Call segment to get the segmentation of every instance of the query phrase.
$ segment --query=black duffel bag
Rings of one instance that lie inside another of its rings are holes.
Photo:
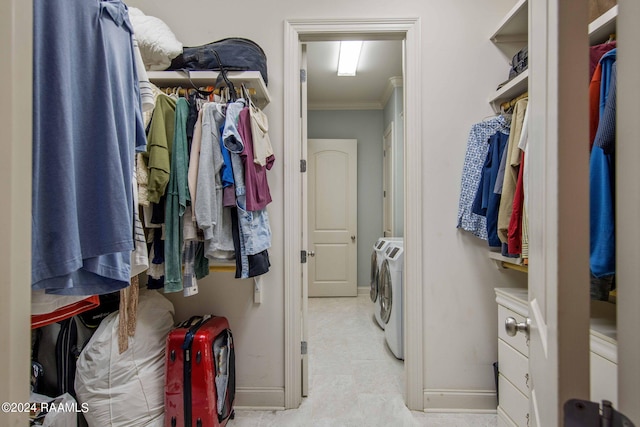
[[[266,85],[268,84],[267,65],[266,55],[261,47],[254,42],[248,39],[234,37],[224,39],[199,46],[183,48],[183,53],[174,58],[168,70],[209,70],[220,71],[220,66],[213,51],[217,52],[222,62],[222,66],[228,71],[259,71]]]
[[[513,78],[520,74],[528,68],[528,47],[524,47],[513,56],[511,63],[511,68],[509,72],[509,79]]]

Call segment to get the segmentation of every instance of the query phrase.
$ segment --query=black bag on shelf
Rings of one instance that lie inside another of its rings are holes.
[[[513,78],[520,74],[527,69],[528,65],[528,47],[524,47],[524,48],[517,52],[513,57],[511,63],[511,68],[509,74],[509,79]]]
[[[528,68],[528,47],[524,47],[514,55],[510,63],[511,67],[509,71],[509,76],[507,80],[499,84],[497,87],[498,90],[508,83],[517,76],[523,72]]]
[[[267,65],[266,54],[260,46],[251,40],[243,38],[233,37],[209,43],[204,45],[192,47],[184,47],[182,53],[172,60],[168,70],[207,70],[220,71],[220,66],[213,52],[217,52],[222,62],[222,66],[228,71],[260,71],[265,84],[268,84]]]

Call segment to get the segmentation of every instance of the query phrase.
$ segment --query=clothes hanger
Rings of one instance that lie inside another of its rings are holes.
[[[225,83],[229,89],[229,98],[231,102],[235,102],[237,98],[235,87],[233,83],[229,79],[227,75],[227,71],[223,65],[221,60],[217,51],[213,50],[213,54],[217,61],[220,69],[220,74]]]
[[[187,78],[192,87],[197,95],[202,98],[208,97],[212,92],[202,88],[198,87],[193,81],[191,77],[190,72],[189,70],[185,70],[186,72]]]
[[[246,100],[246,104],[247,106],[255,108],[255,106],[249,91],[243,82],[241,85],[242,95],[245,100]]]

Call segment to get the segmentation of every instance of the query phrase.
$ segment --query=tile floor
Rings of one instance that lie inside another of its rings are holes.
[[[282,411],[257,411],[237,410],[235,419],[229,423],[228,427],[311,427],[364,427],[387,426],[396,427],[424,426],[441,427],[482,427],[497,426],[497,415],[471,414],[430,414],[408,410],[404,404],[403,362],[396,359],[386,344],[383,330],[378,327],[373,316],[374,305],[366,294],[353,298],[309,298],[309,395],[297,409]]]

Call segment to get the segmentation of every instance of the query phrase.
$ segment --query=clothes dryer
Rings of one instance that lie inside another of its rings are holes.
[[[385,252],[385,259],[381,265],[380,274],[380,313],[382,321],[385,323],[385,336],[387,344],[394,355],[399,359],[404,359],[403,330],[403,280],[404,250],[402,245],[397,243],[391,243]]]
[[[379,294],[380,282],[380,268],[385,256],[384,254],[386,250],[392,242],[403,242],[403,237],[380,237],[374,245],[371,257],[370,288],[370,296],[371,300],[374,304],[374,314],[377,324],[384,330],[385,325],[380,316]]]

